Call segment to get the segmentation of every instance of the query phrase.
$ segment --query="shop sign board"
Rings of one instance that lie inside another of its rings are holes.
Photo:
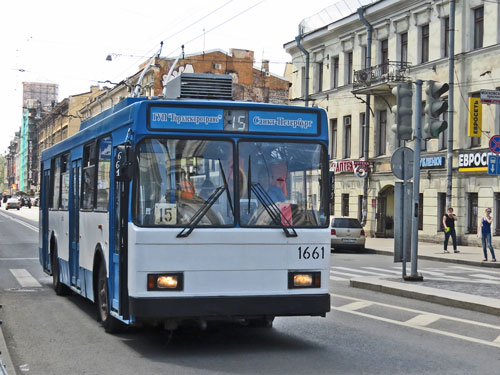
[[[370,163],[369,161],[359,160],[346,160],[342,161],[334,160],[330,160],[330,167],[329,169],[335,173],[351,172],[354,173],[361,170],[367,172],[369,167]]]
[[[458,168],[459,172],[467,172],[484,171],[488,171],[488,156],[494,154],[491,152],[474,152],[470,153],[463,153],[459,154],[458,164]]]
[[[480,95],[481,103],[488,104],[500,104],[500,90],[487,90],[484,89],[480,90]]]
[[[469,100],[469,112],[468,135],[470,137],[481,137],[482,117],[482,107],[480,98],[471,97]]]
[[[421,157],[420,162],[420,167],[423,168],[435,168],[444,167],[445,165],[445,157],[443,156],[435,156],[431,157]]]

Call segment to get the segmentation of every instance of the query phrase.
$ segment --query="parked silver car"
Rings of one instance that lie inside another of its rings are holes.
[[[357,218],[339,217],[333,217],[330,224],[331,234],[331,247],[335,249],[349,249],[364,250],[365,248],[366,237],[365,232]]]

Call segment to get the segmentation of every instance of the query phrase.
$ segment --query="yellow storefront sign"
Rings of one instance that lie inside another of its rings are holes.
[[[481,137],[482,112],[482,105],[479,98],[469,98],[469,115],[468,132],[468,136],[473,137]]]

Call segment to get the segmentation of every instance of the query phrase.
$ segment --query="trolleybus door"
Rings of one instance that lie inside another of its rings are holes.
[[[39,208],[41,213],[40,218],[42,242],[41,246],[42,246],[40,257],[40,259],[43,269],[50,273],[49,264],[50,259],[49,252],[49,238],[48,211],[50,188],[50,170],[44,170],[42,180],[42,189],[40,197],[40,206]]]
[[[111,293],[112,307],[117,310],[124,319],[129,319],[127,277],[128,261],[128,253],[127,249],[128,245],[128,211],[130,178],[121,174],[124,168],[122,162],[128,163],[128,158],[127,151],[123,150],[123,144],[114,149],[114,183],[113,222],[113,251],[111,255],[111,267],[110,271],[111,283]]]
[[[70,229],[70,251],[69,258],[71,278],[71,284],[81,289],[81,281],[79,275],[79,237],[80,239],[79,230],[80,191],[81,171],[82,160],[80,159],[72,162],[72,187],[71,202],[69,223]]]

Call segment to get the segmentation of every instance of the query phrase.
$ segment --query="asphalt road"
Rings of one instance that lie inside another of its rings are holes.
[[[195,328],[176,331],[170,339],[162,330],[134,329],[119,335],[107,335],[96,321],[93,304],[77,296],[59,297],[52,290],[51,279],[42,272],[38,262],[38,234],[33,221],[21,223],[10,218],[17,214],[0,210],[0,295],[2,328],[17,374],[265,374],[497,374],[500,367],[500,342],[494,342],[500,335],[500,320],[494,316],[352,288],[347,285],[349,276],[337,274],[342,270],[334,267],[344,267],[344,274],[356,274],[356,270],[377,271],[363,267],[371,267],[394,270],[390,257],[371,254],[332,253],[332,312],[325,318],[277,318],[272,329],[243,327],[238,325],[210,326],[205,332]],[[443,268],[443,263],[421,262],[423,268]]]

